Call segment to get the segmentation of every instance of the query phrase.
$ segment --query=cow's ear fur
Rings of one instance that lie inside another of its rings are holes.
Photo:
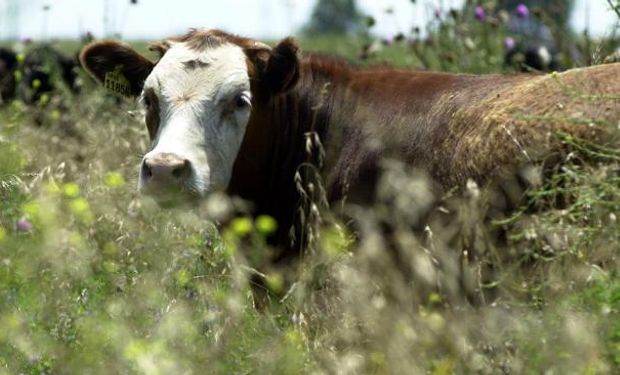
[[[299,64],[298,53],[299,47],[295,40],[289,37],[281,41],[271,50],[265,48],[251,49],[246,51],[260,73],[260,78],[261,86],[274,94],[286,92],[295,86],[299,78]]]
[[[80,61],[85,70],[101,83],[104,83],[106,74],[115,71],[119,66],[124,77],[129,81],[130,87],[130,94],[135,97],[141,94],[144,82],[154,67],[154,63],[144,57],[128,46],[114,41],[104,41],[88,44],[82,51],[80,55]]]

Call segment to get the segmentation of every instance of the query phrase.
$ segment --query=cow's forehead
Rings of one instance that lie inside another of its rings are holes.
[[[186,88],[210,90],[228,82],[236,84],[247,82],[249,85],[247,58],[242,48],[236,44],[224,43],[210,48],[196,49],[186,43],[179,42],[173,44],[156,65],[151,74],[145,82],[145,87],[151,87],[163,90],[167,88],[176,91],[175,86],[181,86]]]

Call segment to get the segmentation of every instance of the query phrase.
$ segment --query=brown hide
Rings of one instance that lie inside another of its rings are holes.
[[[620,80],[615,78],[620,72],[620,65],[609,65],[569,71],[558,75],[534,76],[521,75],[507,76],[492,75],[476,76],[396,71],[362,71],[354,73],[346,90],[346,111],[338,121],[356,137],[347,136],[337,148],[342,150],[337,157],[336,167],[329,172],[331,184],[341,184],[345,172],[353,166],[362,165],[361,160],[371,153],[381,157],[389,156],[409,163],[427,172],[443,189],[461,185],[470,178],[480,183],[486,182],[507,167],[525,161],[535,161],[551,152],[558,142],[557,135],[559,131],[590,139],[599,135],[604,123],[615,127],[620,119]]]
[[[439,192],[463,185],[469,178],[483,185],[524,163],[537,163],[563,147],[557,133],[562,132],[579,137],[607,142],[610,129],[617,129],[620,119],[620,64],[598,66],[549,75],[489,75],[479,76],[410,71],[386,68],[356,68],[341,60],[312,55],[298,59],[296,42],[287,38],[272,49],[262,43],[216,30],[194,30],[182,37],[170,39],[153,47],[163,55],[173,42],[183,42],[198,50],[212,48],[223,43],[234,43],[245,50],[253,97],[253,111],[235,164],[228,192],[251,201],[257,214],[271,215],[279,222],[279,229],[274,242],[282,249],[300,250],[304,241],[299,226],[293,232],[298,240],[294,246],[289,246],[289,231],[299,213],[303,196],[297,190],[297,181],[309,178],[313,170],[320,171],[329,201],[345,200],[364,203],[372,202],[376,180],[384,159],[395,159],[424,172],[432,179]],[[102,80],[105,72],[120,62],[132,85],[132,94],[138,93],[153,64],[124,45],[103,42],[90,45],[82,52],[82,62],[92,74]],[[324,162],[316,147],[308,143],[308,134],[316,134],[327,153]],[[155,134],[157,118],[148,119],[150,134]]]
[[[285,94],[260,99],[251,119],[245,139],[235,165],[230,191],[254,202],[258,212],[275,216],[282,228],[276,242],[286,244],[301,199],[294,182],[295,173],[303,162],[316,163],[315,157],[307,155],[304,133],[316,131],[327,151],[327,160],[322,170],[330,200],[335,201],[346,195],[348,199],[369,201],[373,199],[373,185],[383,158],[393,158],[425,171],[441,190],[461,186],[470,178],[482,184],[522,163],[539,161],[561,147],[558,131],[581,137],[601,140],[606,126],[616,127],[620,120],[620,64],[591,67],[550,75],[496,75],[474,76],[386,69],[356,69],[341,61],[323,57],[310,56],[301,60],[299,81],[293,90]]]

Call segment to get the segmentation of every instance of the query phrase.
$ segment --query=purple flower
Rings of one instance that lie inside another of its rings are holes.
[[[17,231],[22,232],[28,232],[32,231],[33,227],[33,224],[25,218],[22,218],[18,220],[16,226]]]
[[[476,6],[474,13],[476,19],[480,21],[484,21],[486,18],[486,13],[483,7],[481,6]]]
[[[515,48],[516,43],[513,37],[506,37],[504,40],[503,44],[505,49],[509,51]]]
[[[521,3],[516,7],[516,15],[520,18],[526,18],[528,17],[530,12],[528,8],[525,4]]]

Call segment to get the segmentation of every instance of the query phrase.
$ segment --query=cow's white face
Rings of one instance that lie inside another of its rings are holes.
[[[146,113],[146,122],[153,148],[142,158],[139,180],[139,189],[163,202],[184,195],[203,196],[212,191],[226,189],[231,183],[233,168],[249,125],[253,102],[267,103],[269,99],[294,88],[299,77],[298,46],[291,38],[284,39],[273,48],[252,39],[239,37],[219,30],[195,29],[181,37],[168,39],[153,47],[163,56],[155,63],[141,55],[128,45],[113,41],[94,42],[84,48],[80,55],[81,63],[87,71],[107,88],[119,94],[131,97],[139,96]],[[259,97],[252,98],[250,75],[252,76],[252,88]]]
[[[227,43],[200,51],[189,47],[184,43],[177,43],[172,45],[155,67],[145,81],[141,100],[146,112],[147,125],[153,139],[152,150],[144,156],[139,180],[139,190],[149,190],[148,180],[156,173],[175,173],[169,170],[159,171],[151,170],[149,162],[157,159],[162,155],[172,155],[182,161],[179,168],[186,168],[183,189],[202,196],[211,191],[225,189],[230,181],[234,163],[240,148],[250,116],[252,102],[246,54],[239,46]]]

